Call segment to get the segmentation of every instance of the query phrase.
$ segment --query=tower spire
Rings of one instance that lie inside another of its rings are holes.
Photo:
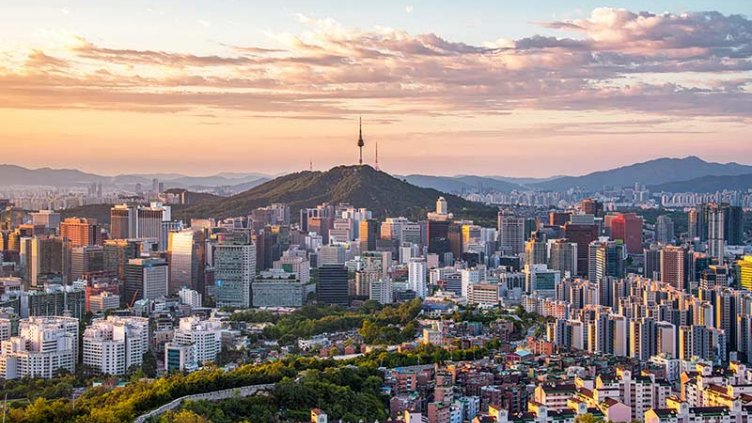
[[[378,142],[376,142],[375,155],[375,169],[376,171],[380,171],[379,165],[378,146]]]
[[[358,144],[359,150],[359,164],[362,165],[363,163],[363,148],[365,145],[362,135],[362,117],[359,116],[359,136],[357,146]]]

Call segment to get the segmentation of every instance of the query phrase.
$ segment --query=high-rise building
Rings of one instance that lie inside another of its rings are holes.
[[[162,205],[162,203],[154,202],[147,207],[138,207],[136,211],[137,219],[137,229],[136,238],[142,239],[147,238],[151,239],[162,240],[163,236],[163,227],[162,222],[169,222],[171,219],[171,207]]]
[[[135,206],[130,206],[126,204],[112,206],[110,213],[110,239],[133,239],[138,237],[138,220],[137,211]]]
[[[346,258],[346,253],[344,247],[340,245],[323,245],[318,250],[318,259],[317,263],[320,268],[327,265],[336,265],[340,266],[344,265]]]
[[[642,238],[643,218],[634,213],[617,213],[615,214],[607,215],[604,219],[605,226],[610,229],[611,239],[623,241],[627,254],[638,254],[642,252]]]
[[[689,240],[693,240],[701,237],[700,218],[700,214],[697,209],[692,208],[688,212],[688,236]]]
[[[752,256],[744,256],[742,260],[737,261],[738,273],[739,287],[748,291],[752,291]]]
[[[619,241],[600,240],[594,241],[589,245],[589,270],[588,279],[594,283],[609,276],[617,278],[622,278],[625,274],[625,266],[624,262],[625,256],[624,245]]]
[[[541,264],[548,264],[547,250],[547,246],[545,242],[535,236],[531,236],[529,240],[525,244],[525,259],[524,264],[528,265]]]
[[[524,252],[525,241],[526,237],[525,232],[525,218],[516,216],[515,214],[509,211],[500,211],[498,214],[498,227],[500,248],[503,254],[512,255],[518,255]]]
[[[137,317],[124,317],[108,316],[107,319],[99,319],[94,321],[91,326],[87,327],[83,335],[83,364],[103,374],[112,375],[124,375],[130,368],[140,367],[143,362],[143,356],[148,351],[149,343],[149,319]]]
[[[84,278],[88,274],[96,272],[100,272],[104,270],[103,246],[97,245],[89,245],[87,246],[73,247],[70,251],[70,271],[66,281],[73,281]]]
[[[714,203],[704,205],[704,216],[706,219],[707,231],[708,255],[723,261],[725,253],[725,223],[724,219],[725,215],[723,207],[721,205]]]
[[[427,290],[428,270],[426,262],[424,258],[411,258],[408,264],[408,288],[414,291],[419,298],[425,298],[428,294]]]
[[[348,269],[341,264],[324,264],[318,270],[317,298],[319,303],[346,306],[349,304]]]
[[[221,350],[221,337],[222,327],[221,322],[213,320],[201,320],[195,316],[181,318],[178,328],[176,328],[173,341],[168,343],[165,348],[165,364],[166,370],[192,370],[201,366],[205,363],[216,361],[217,356]],[[187,362],[175,359],[174,349],[171,347],[181,347],[190,349],[189,359]]]
[[[376,249],[377,240],[379,237],[379,224],[377,220],[373,219],[360,220],[359,229],[359,234],[358,238],[360,245],[360,252],[371,251],[375,251]]]
[[[583,214],[587,214],[592,215],[596,217],[603,217],[603,203],[597,200],[591,198],[587,198],[582,200],[580,204],[580,210]]]
[[[143,299],[154,300],[168,295],[168,264],[164,259],[152,258],[139,258],[129,260],[125,267],[126,278],[125,283],[125,300],[129,306],[137,300]]]
[[[103,250],[103,263],[104,271],[114,275],[121,281],[125,281],[125,267],[129,260],[141,257],[142,243],[134,240],[118,239],[112,239],[104,241]]]
[[[40,210],[37,212],[31,213],[32,219],[32,223],[35,227],[39,226],[43,227],[47,229],[57,229],[61,222],[61,218],[60,214],[51,210]]]
[[[550,211],[549,214],[549,225],[554,226],[563,226],[569,222],[571,214],[570,212]]]
[[[252,303],[251,285],[256,275],[256,246],[243,231],[219,234],[217,246],[215,246],[214,257],[215,299],[218,306],[249,308]]]
[[[688,279],[686,274],[687,266],[687,253],[684,248],[675,246],[666,246],[661,249],[660,256],[660,273],[661,281],[668,284],[681,291],[688,289],[687,283]]]
[[[442,263],[447,264],[445,258],[447,254],[451,252],[451,245],[449,239],[449,228],[450,222],[445,220],[428,220],[427,224],[428,242],[428,251],[429,253],[438,255]]]
[[[643,253],[644,257],[643,276],[655,280],[660,280],[661,258],[661,249],[655,244],[650,246],[650,248],[646,248]]]
[[[673,243],[675,238],[674,231],[674,222],[668,215],[662,215],[657,218],[655,229],[655,238],[656,242],[664,244],[668,244]]]
[[[204,248],[204,238],[202,232],[191,229],[185,229],[170,232],[168,238],[168,250],[170,269],[170,276],[168,293],[173,294],[183,287],[187,287],[203,293],[203,271],[205,259],[203,254]]]
[[[76,247],[88,245],[94,245],[99,243],[99,227],[95,220],[83,218],[66,218],[60,225],[60,235],[65,241],[69,242],[71,247]]]
[[[62,277],[64,271],[66,267],[64,264],[64,243],[61,237],[42,237],[36,236],[23,243],[24,247],[30,247],[27,259],[27,278],[30,285],[35,287],[44,285],[44,280],[51,276]]]
[[[182,304],[190,305],[193,308],[197,308],[202,307],[202,294],[197,291],[184,287],[178,291],[178,296]]]
[[[575,224],[569,223],[565,225],[565,236],[569,241],[577,244],[577,271],[579,275],[589,275],[589,247],[590,243],[598,239],[598,226],[591,224]]]
[[[552,270],[556,270],[560,272],[562,276],[568,274],[572,277],[575,277],[578,273],[578,247],[577,243],[571,242],[565,239],[556,239],[548,242],[549,257],[548,264],[548,268]]]
[[[79,319],[67,317],[31,317],[20,321],[18,335],[2,342],[2,346],[0,354],[0,376],[5,380],[23,378],[42,378],[49,379],[55,377],[61,368],[74,374],[78,357],[78,349]]]

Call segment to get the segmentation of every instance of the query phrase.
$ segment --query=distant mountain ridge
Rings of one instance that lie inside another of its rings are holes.
[[[459,217],[494,221],[498,209],[469,201],[460,197],[444,193],[434,189],[418,187],[368,166],[363,166],[339,166],[324,172],[310,171],[295,173],[279,177],[242,193],[210,203],[186,208],[183,212],[184,219],[192,217],[226,217],[247,215],[252,208],[260,207],[279,202],[288,204],[294,216],[302,208],[315,206],[325,202],[333,204],[348,203],[355,207],[369,208],[377,217],[396,216],[404,216],[415,219],[424,218],[427,211],[433,211],[437,198],[444,195],[449,205],[450,211]]]
[[[654,192],[688,192],[703,193],[727,190],[734,190],[745,191],[752,188],[752,173],[748,174],[738,175],[705,176],[685,181],[678,181],[655,185],[647,187]]]
[[[586,175],[574,177],[569,176],[527,185],[536,190],[562,191],[578,187],[590,191],[602,190],[604,186],[617,187],[632,186],[638,182],[644,185],[658,185],[672,182],[685,181],[706,176],[739,175],[752,173],[752,166],[735,163],[715,163],[705,161],[695,156],[691,156],[683,158],[662,158],[609,170],[594,172]]]
[[[490,177],[473,176],[469,175],[451,177],[424,175],[408,175],[402,178],[409,183],[424,188],[430,188],[445,192],[459,194],[481,191],[485,190],[503,192],[509,192],[524,189],[521,185]]]
[[[189,188],[238,187],[241,191],[270,180],[270,176],[259,173],[224,173],[206,176],[189,176],[171,173],[143,174],[127,174],[112,176],[106,176],[83,172],[75,169],[56,169],[48,168],[30,169],[15,165],[5,164],[0,164],[0,184],[7,186],[13,185],[22,186],[51,186],[55,187],[70,186],[79,186],[97,183],[112,185],[130,185],[141,184],[148,187],[154,178],[165,184],[166,188]]]
[[[416,174],[396,177],[416,186],[449,193],[460,194],[483,191],[509,192],[515,190],[562,191],[577,187],[590,191],[598,191],[606,187],[620,187],[633,186],[636,182],[650,186],[662,186],[669,183],[688,181],[709,176],[734,176],[752,174],[752,166],[735,163],[716,163],[705,161],[695,156],[680,158],[661,158],[608,170],[599,171],[580,176],[566,176],[546,178],[516,178],[497,176],[476,176],[470,175],[448,176],[437,176]],[[14,165],[0,164],[0,186],[52,186],[56,187],[81,186],[95,182],[130,187],[140,184],[148,188],[155,177],[168,188],[178,188],[196,191],[226,186],[230,192],[242,192],[272,180],[273,176],[250,172],[227,172],[206,176],[189,176],[173,173],[129,174],[106,176],[83,172],[75,169],[53,169],[49,168],[29,169]]]

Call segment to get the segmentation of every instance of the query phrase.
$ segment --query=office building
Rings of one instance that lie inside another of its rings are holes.
[[[567,240],[576,244],[577,246],[577,275],[589,275],[589,249],[590,243],[598,239],[598,227],[593,224],[579,224],[569,223],[565,225],[565,236]]]
[[[295,273],[289,273],[279,269],[275,269],[271,271],[263,271],[256,277],[252,283],[253,297],[253,307],[301,307],[305,304],[308,294],[315,292],[315,285],[303,283]]]
[[[525,240],[527,237],[525,233],[525,218],[516,216],[515,214],[509,211],[499,211],[498,216],[499,246],[503,254],[508,255],[518,255],[524,253]]]
[[[349,278],[347,269],[344,265],[334,264],[326,264],[318,268],[317,301],[321,304],[325,304],[346,306],[349,305],[349,289],[348,282]]]
[[[177,292],[183,287],[187,287],[202,292],[204,291],[203,280],[202,276],[205,265],[204,246],[204,237],[202,232],[191,229],[185,229],[169,232],[168,239],[168,251],[170,270],[168,294],[173,294]]]
[[[77,218],[67,218],[62,222],[60,224],[60,236],[73,247],[76,247],[99,244],[100,240],[99,227],[96,222],[96,220],[83,218]]]
[[[125,284],[125,300],[130,307],[135,301],[143,299],[154,300],[168,296],[168,264],[164,259],[150,258],[139,258],[129,260],[125,268],[126,277]]]
[[[104,248],[99,245],[86,245],[88,246],[73,247],[70,251],[70,271],[66,278],[66,282],[70,282],[81,279],[87,278],[90,273],[102,272],[104,269]]]
[[[60,214],[51,210],[39,210],[39,212],[31,213],[32,221],[32,225],[36,227],[42,227],[46,229],[57,229],[61,222],[61,218]]]
[[[110,239],[133,239],[138,237],[138,217],[136,207],[125,204],[113,206],[110,211]]]
[[[346,258],[346,253],[345,248],[341,245],[322,245],[318,250],[318,259],[317,263],[320,268],[327,265],[344,265]]]
[[[217,246],[215,246],[214,257],[215,299],[218,307],[232,307],[247,308],[251,306],[251,285],[256,275],[256,246],[243,231],[219,234]]]
[[[105,240],[103,247],[103,267],[104,271],[115,276],[121,281],[125,281],[125,267],[129,260],[141,257],[143,244],[137,240],[115,239]]]
[[[26,273],[28,282],[30,286],[35,287],[43,286],[45,281],[51,278],[59,278],[61,282],[65,268],[64,241],[59,237],[44,237],[36,236],[30,239],[23,237],[22,248],[22,253],[27,250],[26,257]]]
[[[607,215],[604,219],[605,226],[610,230],[610,237],[614,240],[620,240],[624,243],[627,254],[640,254],[642,251],[642,240],[643,218],[634,213],[618,213]]]

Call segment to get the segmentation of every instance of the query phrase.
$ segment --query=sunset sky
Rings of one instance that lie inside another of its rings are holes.
[[[392,173],[469,174],[519,176],[579,174],[659,157],[696,155],[710,161],[752,163],[752,1],[619,1],[615,2],[569,1],[299,1],[187,0],[78,1],[5,1],[0,10],[0,162],[32,167],[76,168],[96,173],[171,172],[199,175],[228,171],[277,173],[307,169],[311,160],[316,170],[357,161],[357,119],[362,114],[368,162],[378,141],[381,167]]]

